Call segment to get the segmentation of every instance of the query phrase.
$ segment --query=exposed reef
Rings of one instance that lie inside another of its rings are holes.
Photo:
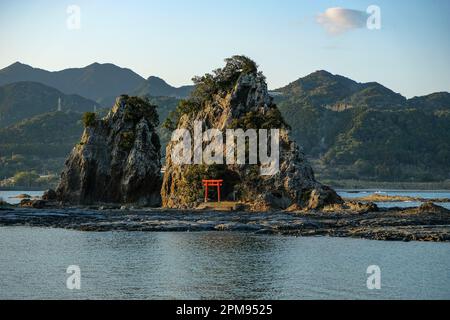
[[[192,211],[169,209],[137,209],[114,206],[94,207],[48,208],[41,210],[22,208],[5,208],[0,211],[0,226],[21,226],[63,228],[84,231],[100,232],[107,231],[189,232],[210,231],[224,231],[245,232],[299,236],[325,236],[361,238],[379,240],[414,241],[450,241],[450,211],[431,203],[427,203],[418,208],[400,210],[398,209],[371,211],[363,213],[358,213],[349,208],[343,208],[339,211],[330,212],[314,211],[299,211],[295,212],[279,211],[266,212],[262,213],[244,211],[228,212],[204,211],[197,210]]]
[[[412,202],[439,202],[437,203],[446,202],[450,202],[450,199],[446,198],[442,198],[430,199],[418,197],[404,196],[394,196],[390,195],[378,194],[375,193],[368,196],[355,198],[351,199],[351,200],[355,201],[372,202],[407,202],[405,201]]]

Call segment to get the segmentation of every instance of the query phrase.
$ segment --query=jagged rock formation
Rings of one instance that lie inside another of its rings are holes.
[[[147,100],[134,97],[122,96],[117,99],[112,109],[104,119],[96,120],[92,115],[84,117],[86,127],[82,136],[80,143],[76,145],[66,162],[57,191],[58,200],[66,203],[81,204],[104,203],[126,203],[153,206],[160,205],[161,170],[160,153],[160,141],[155,129],[158,124],[158,117],[155,106],[151,105]]]
[[[225,68],[214,71],[214,75],[209,74],[193,79],[197,86],[189,99],[182,102],[169,121],[173,128],[188,129],[193,137],[194,121],[203,121],[203,130],[214,128],[223,132],[227,129],[280,129],[280,170],[276,175],[264,176],[259,174],[259,165],[239,165],[217,164],[209,166],[205,165],[181,165],[173,163],[171,151],[177,142],[168,143],[166,154],[166,168],[161,191],[163,206],[173,208],[189,208],[196,207],[203,197],[201,180],[219,178],[225,180],[223,190],[224,198],[234,199],[250,203],[254,210],[265,210],[271,208],[287,208],[294,205],[306,209],[315,209],[330,204],[343,202],[332,188],[324,186],[315,180],[313,171],[299,147],[288,137],[288,127],[269,94],[263,73],[258,72],[256,64],[248,58],[241,56],[235,56],[227,60]]]

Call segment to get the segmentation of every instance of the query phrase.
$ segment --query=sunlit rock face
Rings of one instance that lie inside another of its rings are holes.
[[[107,203],[133,204],[149,206],[160,206],[161,167],[160,141],[155,129],[158,124],[158,118],[155,107],[150,104],[145,100],[134,97],[122,96],[117,99],[115,104],[106,117],[100,120],[94,120],[86,126],[80,142],[74,148],[66,161],[57,190],[57,199],[65,203],[80,204]]]
[[[172,151],[179,141],[173,141],[168,144],[166,152],[166,170],[164,175],[161,194],[163,206],[171,208],[194,208],[202,201],[203,195],[202,179],[224,179],[223,199],[247,202],[253,210],[284,209],[294,206],[306,209],[317,209],[333,203],[342,203],[341,199],[334,190],[321,184],[315,180],[313,171],[298,145],[289,138],[289,129],[269,94],[265,78],[252,60],[242,56],[236,56],[226,60],[226,66],[202,77],[195,78],[196,88],[189,99],[180,106],[173,122],[173,129],[187,129],[193,138],[195,123],[201,122],[203,131],[210,129],[217,129],[225,133],[226,129],[268,129],[279,129],[279,171],[272,175],[260,175],[261,164],[226,164],[228,163],[211,165],[199,164],[179,164],[174,161]]]

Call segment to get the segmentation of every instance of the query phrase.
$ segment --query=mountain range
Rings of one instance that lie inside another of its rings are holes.
[[[421,97],[415,97],[411,99],[407,99],[402,95],[391,90],[376,82],[360,83],[340,75],[335,75],[323,70],[319,70],[295,81],[284,87],[275,90],[280,101],[286,99],[291,103],[297,103],[319,107],[324,107],[331,110],[340,111],[351,108],[358,107],[368,107],[380,109],[394,109],[411,107],[427,109],[444,108],[450,108],[450,93],[446,92],[436,93]]]
[[[440,92],[409,99],[376,82],[360,83],[346,77],[319,70],[271,92],[283,116],[292,128],[291,135],[303,148],[321,179],[337,180],[346,179],[417,181],[442,181],[450,178],[450,92]],[[80,121],[81,112],[94,110],[104,113],[104,108],[111,107],[116,96],[125,93],[132,95],[149,96],[152,103],[157,105],[161,123],[175,109],[180,99],[189,95],[193,86],[174,87],[154,76],[144,79],[132,71],[109,64],[93,64],[83,68],[51,72],[16,63],[0,71],[0,177],[11,176],[18,170],[35,170],[40,172],[51,165],[56,173],[62,167],[64,158],[71,145],[77,143],[82,129]],[[170,138],[170,133],[159,127],[160,138],[164,145]],[[18,153],[27,159],[15,160]],[[61,112],[57,112],[59,99],[61,103]]]
[[[444,180],[450,178],[449,164],[450,160],[450,94],[446,92],[435,93],[430,95],[408,99],[377,83],[358,83],[350,79],[324,71],[317,71],[286,86],[276,90],[276,102],[285,119],[292,126],[292,135],[316,165],[316,171],[326,179],[349,179],[417,181]]]
[[[66,94],[76,94],[95,101],[105,107],[109,107],[113,104],[116,97],[122,94],[133,94],[157,96],[165,96],[181,98],[187,97],[192,89],[192,86],[185,86],[178,88],[171,86],[161,79],[153,76],[146,79],[129,69],[119,67],[113,64],[107,63],[103,64],[95,63],[89,65],[83,68],[71,68],[53,72],[37,68],[34,68],[28,65],[17,62],[0,71],[0,86],[17,82],[24,81],[38,82],[54,88]]]

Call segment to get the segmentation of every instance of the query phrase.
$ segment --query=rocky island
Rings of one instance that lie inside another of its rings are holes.
[[[167,147],[166,156],[166,170],[161,191],[163,206],[171,208],[192,208],[197,206],[202,196],[202,179],[224,179],[225,198],[250,203],[255,210],[286,209],[292,206],[300,208],[317,209],[329,204],[343,203],[341,199],[332,189],[317,182],[312,169],[298,145],[289,138],[287,125],[269,93],[264,75],[259,71],[255,62],[244,56],[234,56],[226,60],[226,66],[211,73],[194,79],[196,86],[190,98],[181,103],[173,117],[172,129],[185,129],[190,131],[191,135],[195,135],[194,128],[195,121],[202,123],[205,129],[217,129],[223,132],[227,129],[279,129],[279,172],[273,175],[264,176],[260,174],[261,164],[215,164],[211,166],[199,164],[181,165],[173,164],[171,151],[176,142],[172,141]]]
[[[388,240],[450,241],[450,211],[429,202],[418,208],[398,209],[381,209],[369,201],[345,201],[331,188],[316,181],[314,173],[301,148],[289,136],[289,128],[269,93],[264,76],[253,61],[243,55],[226,59],[226,65],[221,69],[194,79],[196,86],[188,99],[183,100],[165,123],[165,127],[172,130],[183,130],[195,136],[195,123],[201,123],[201,130],[216,129],[220,131],[243,129],[279,130],[279,170],[271,175],[261,175],[262,163],[207,164],[203,163],[185,164],[176,163],[172,152],[177,141],[173,140],[167,145],[164,174],[161,173],[161,143],[156,129],[159,121],[155,106],[147,99],[121,95],[104,119],[97,119],[95,113],[86,113],[83,118],[85,128],[81,139],[68,156],[57,191],[48,190],[40,200],[24,199],[17,207],[0,202],[0,226],[30,226],[63,228],[88,231],[235,231],[303,236],[322,235]],[[202,206],[204,194],[202,179],[223,179],[223,201],[230,206]],[[204,138],[198,147],[203,148],[206,143]],[[246,153],[250,148],[249,143],[245,143]]]

